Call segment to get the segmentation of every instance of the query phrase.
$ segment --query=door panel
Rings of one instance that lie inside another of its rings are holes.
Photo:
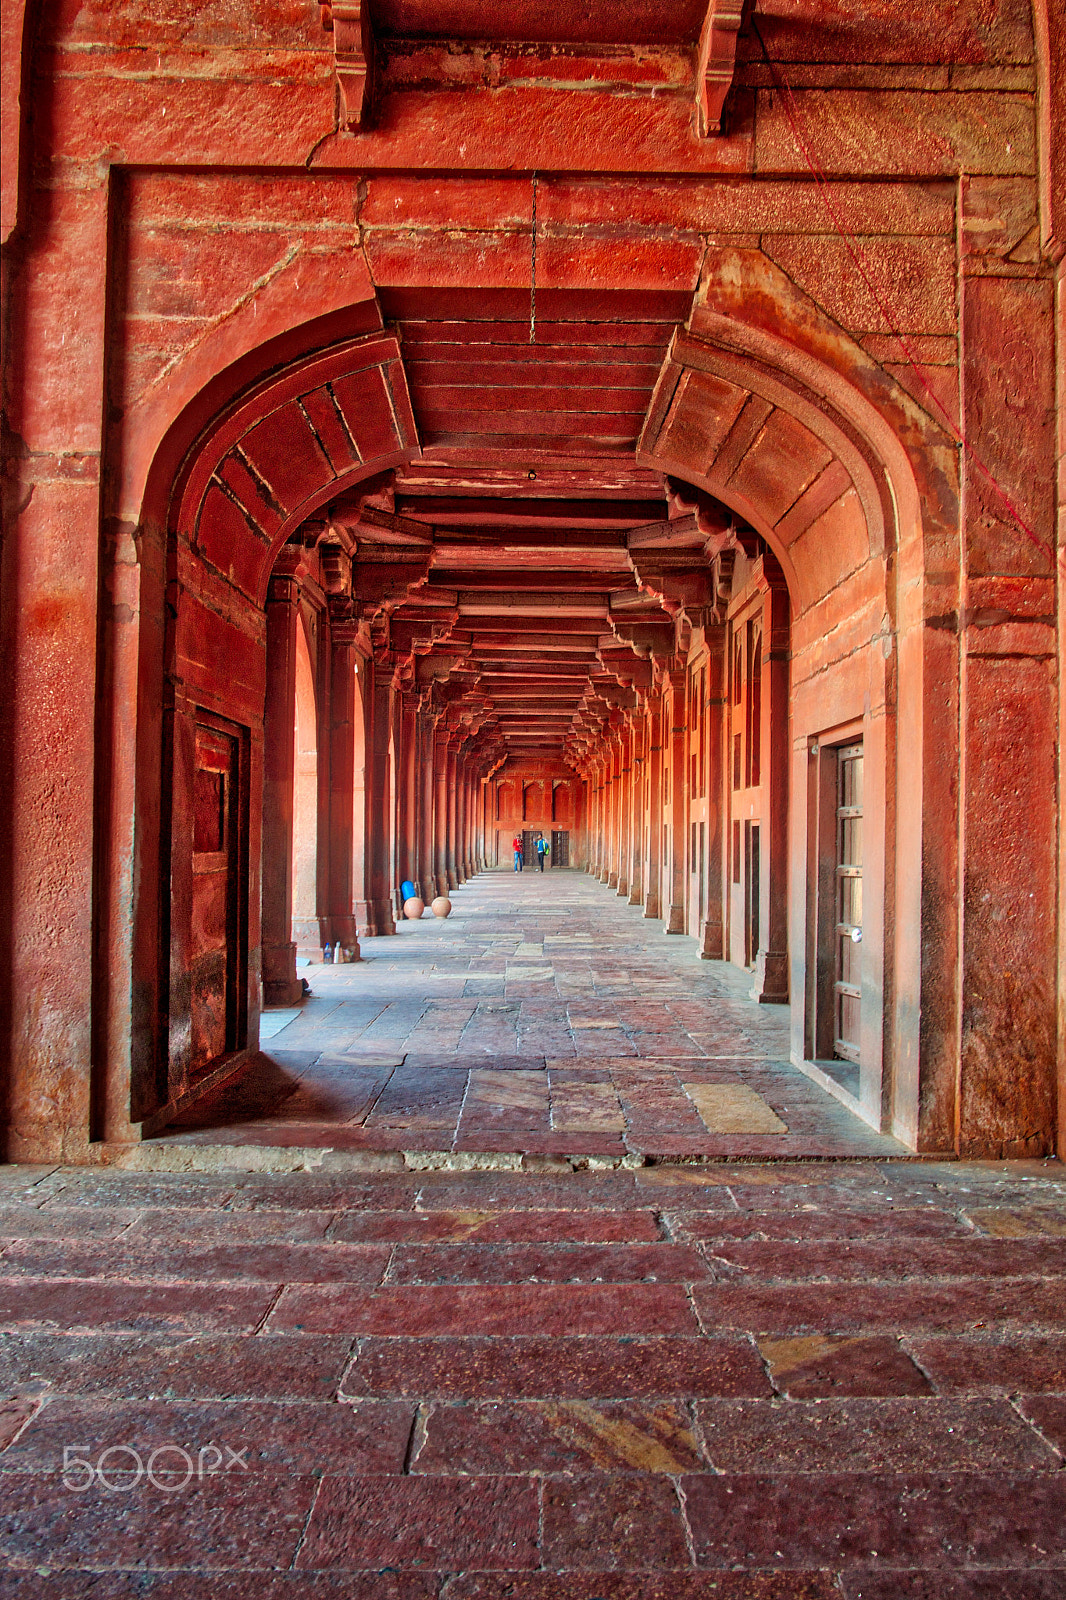
[[[836,902],[834,1006],[834,1053],[838,1058],[859,1062],[861,1012],[862,863],[863,795],[863,752],[861,744],[839,749],[836,818]]]
[[[195,748],[192,886],[189,950],[190,1038],[189,1076],[194,1076],[207,1069],[219,1057],[240,1047],[240,981],[242,964],[239,938],[240,842],[240,751],[238,737],[198,722],[195,731]]]

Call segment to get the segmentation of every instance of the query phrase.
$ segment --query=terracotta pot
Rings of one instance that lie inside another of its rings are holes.
[[[425,909],[424,901],[419,896],[412,896],[405,900],[403,907],[405,917],[412,920],[416,920],[422,917]]]
[[[450,915],[452,908],[452,904],[449,898],[445,896],[437,896],[430,905],[434,915],[439,918],[446,918]]]

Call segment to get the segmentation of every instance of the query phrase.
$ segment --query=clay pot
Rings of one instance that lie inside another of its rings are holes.
[[[404,901],[403,908],[405,917],[412,920],[416,920],[422,917],[425,909],[424,901],[419,896],[411,896]]]
[[[452,906],[450,899],[445,896],[438,896],[431,902],[431,908],[434,915],[439,918],[446,918],[451,914]]]

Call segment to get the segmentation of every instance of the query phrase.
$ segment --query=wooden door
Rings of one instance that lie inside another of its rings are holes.
[[[208,1069],[218,1058],[241,1047],[243,1030],[242,983],[243,955],[240,936],[240,871],[241,763],[238,737],[198,722],[195,731],[195,763],[193,785],[192,897],[189,960],[191,1030],[189,1072],[192,1077]]]
[[[836,902],[834,1006],[834,1054],[841,1059],[859,1062],[861,1010],[862,862],[863,794],[863,748],[860,744],[841,748],[838,753],[836,825]]]

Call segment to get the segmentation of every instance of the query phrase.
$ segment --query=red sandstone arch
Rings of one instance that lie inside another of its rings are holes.
[[[907,1137],[918,1138],[921,894],[938,872],[935,848],[923,859],[923,600],[925,531],[915,461],[924,475],[926,520],[948,521],[949,473],[936,467],[943,437],[916,403],[784,281],[754,286],[741,272],[702,287],[688,328],[673,340],[645,424],[636,459],[704,488],[751,523],[778,555],[791,592],[796,628],[792,737],[816,742],[820,730],[866,719],[881,805],[881,858],[872,871],[886,911],[867,948],[887,991],[878,993],[866,1111],[875,1120],[883,1048],[891,1056],[895,1124]],[[202,431],[171,483],[169,520],[174,591],[166,669],[183,688],[177,718],[198,707],[250,730],[249,784],[256,788],[264,687],[263,608],[275,554],[300,524],[353,483],[417,456],[419,447],[398,344],[389,334],[370,333],[299,358],[242,389]],[[793,765],[792,938],[795,991],[802,995],[806,856],[803,841],[804,758]],[[843,589],[851,590],[840,653],[830,661],[821,647],[828,594],[839,617]],[[805,1055],[801,1005],[796,1028],[796,1059]],[[253,863],[247,888],[253,903],[257,889]],[[249,1020],[254,1033],[256,997],[249,995]],[[254,970],[257,929],[249,926]]]

